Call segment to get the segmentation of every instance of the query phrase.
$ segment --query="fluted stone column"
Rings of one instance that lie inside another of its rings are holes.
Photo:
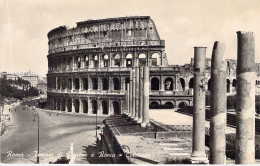
[[[205,91],[205,81],[206,83],[205,73],[206,47],[195,47],[194,50],[194,85],[193,106],[193,131],[192,152],[192,160],[205,160],[206,155],[205,152]]]
[[[132,104],[133,97],[133,93],[132,95],[133,88],[132,90],[133,86],[132,88],[133,80],[133,73],[131,68],[130,73],[129,80],[130,78],[129,83],[130,81],[129,86],[129,114],[130,118],[132,114],[133,109],[132,111],[133,107],[133,102]]]
[[[255,82],[256,78],[255,67],[255,42],[253,32],[237,32],[238,43],[237,62],[237,92],[236,121],[236,164],[255,164]]]
[[[143,114],[143,96],[144,92],[143,85],[143,67],[140,67],[139,70],[139,108],[138,113],[139,111],[138,116],[138,121],[136,122],[140,123],[142,122]]]
[[[137,121],[138,121],[139,107],[139,69],[137,66],[135,69],[135,75],[136,79],[135,84],[135,95],[136,93],[135,98],[135,116],[134,120]]]
[[[143,116],[142,120],[141,127],[143,127],[143,128],[148,126],[149,124],[149,67],[147,66],[146,65],[143,69],[143,73],[144,77],[143,82],[143,92],[144,90],[143,97]]]
[[[225,153],[226,147],[226,115],[227,105],[226,82],[226,63],[224,59],[223,59],[225,48],[224,44],[223,43],[215,42],[214,45],[212,54],[211,69],[211,87],[209,87],[211,96],[209,97],[211,98],[210,105],[211,116],[210,121],[210,164],[225,164],[226,162],[226,157]]]
[[[132,86],[132,111],[131,118],[133,118],[134,120],[135,116],[135,96],[136,96],[135,92],[137,92],[135,90],[136,86],[135,88],[136,83],[135,85],[136,80],[135,71],[136,70],[132,69],[133,77],[132,81],[133,79]]]

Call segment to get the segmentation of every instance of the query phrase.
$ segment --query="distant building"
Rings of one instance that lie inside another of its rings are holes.
[[[25,75],[21,77],[23,78],[21,79],[29,81],[31,85],[31,86],[36,87],[37,87],[38,83],[38,76],[36,75]]]
[[[44,80],[39,80],[38,83],[38,87],[37,85],[38,90],[42,91],[45,95],[47,91],[47,81],[43,79]]]
[[[5,72],[2,72],[1,74],[1,78],[5,78],[7,80],[17,80],[18,78],[18,76],[17,75]]]

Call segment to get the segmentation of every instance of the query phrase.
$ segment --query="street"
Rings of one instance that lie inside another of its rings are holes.
[[[92,148],[92,150],[96,140],[95,134],[96,118],[95,116],[69,115],[67,114],[60,114],[54,113],[47,111],[40,110],[36,108],[36,110],[32,110],[32,101],[26,104],[30,104],[29,110],[23,110],[23,106],[19,105],[13,108],[11,112],[9,112],[11,119],[12,125],[7,128],[1,139],[1,163],[35,163],[36,161],[35,151],[37,151],[37,142],[38,144],[37,135],[37,119],[34,120],[32,113],[37,110],[40,118],[40,161],[45,159],[58,157],[59,155],[66,156],[66,154],[70,148],[70,143],[74,143],[74,153],[79,154],[85,154],[88,150],[88,146]],[[105,117],[98,117],[98,124],[102,126],[102,122]],[[91,161],[93,163],[100,163],[97,161]],[[87,163],[90,163],[90,161],[84,161]]]

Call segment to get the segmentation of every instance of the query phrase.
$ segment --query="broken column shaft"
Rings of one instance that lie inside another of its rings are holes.
[[[237,103],[236,110],[236,159],[235,164],[255,164],[255,82],[256,78],[255,67],[255,43],[254,36],[252,32],[237,32],[238,43],[237,56],[237,100],[236,105]]]
[[[226,90],[226,63],[223,58],[224,54],[225,48],[224,44],[215,41],[213,48],[211,66],[211,83],[210,92],[210,128],[210,164],[226,164],[226,157],[225,153],[226,147],[226,132],[225,134],[226,122],[227,97]]]
[[[135,116],[134,120],[137,121],[138,121],[139,107],[139,78],[140,80],[139,75],[139,69],[137,66],[135,69],[135,75],[136,79],[135,84]]]
[[[139,111],[138,116],[138,123],[141,123],[142,121],[142,119],[143,115],[142,117],[143,111],[143,96],[144,92],[143,85],[143,69],[141,66],[139,69],[139,108],[138,113]]]
[[[143,96],[143,117],[141,125],[141,127],[147,127],[149,124],[149,67],[147,66],[146,65],[143,69],[143,77],[144,75],[143,83],[143,87],[144,91]]]
[[[193,132],[192,153],[192,157],[197,157],[202,158],[206,156],[205,151],[205,91],[205,69],[206,51],[206,47],[195,47],[194,50],[194,85],[193,106]]]
[[[132,93],[132,89],[133,91],[132,87],[133,81],[133,76],[132,69],[130,70],[129,83],[129,117],[131,117],[132,113],[132,107],[133,109],[132,102],[132,98],[133,100]]]

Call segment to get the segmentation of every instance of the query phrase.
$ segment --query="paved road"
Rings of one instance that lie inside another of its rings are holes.
[[[88,151],[88,147],[95,148],[95,136],[96,116],[87,116],[73,115],[63,114],[51,113],[42,110],[36,109],[40,117],[40,153],[43,153],[39,160],[43,160],[47,158],[55,157],[61,154],[61,152],[64,157],[69,150],[70,143],[74,143],[74,152],[77,153],[82,154],[87,151]],[[23,105],[19,105],[14,107],[10,113],[10,115],[13,126],[9,126],[4,134],[1,139],[1,163],[15,163],[20,162],[25,163],[36,162],[35,152],[33,151],[37,151],[37,122],[32,121],[34,118],[32,114],[33,110],[22,110]],[[102,124],[104,117],[98,117],[98,124]],[[33,105],[32,101],[26,104]],[[98,163],[98,161],[92,161],[92,163]],[[10,157],[11,152],[12,152],[12,156]],[[86,160],[86,163],[90,162]]]

